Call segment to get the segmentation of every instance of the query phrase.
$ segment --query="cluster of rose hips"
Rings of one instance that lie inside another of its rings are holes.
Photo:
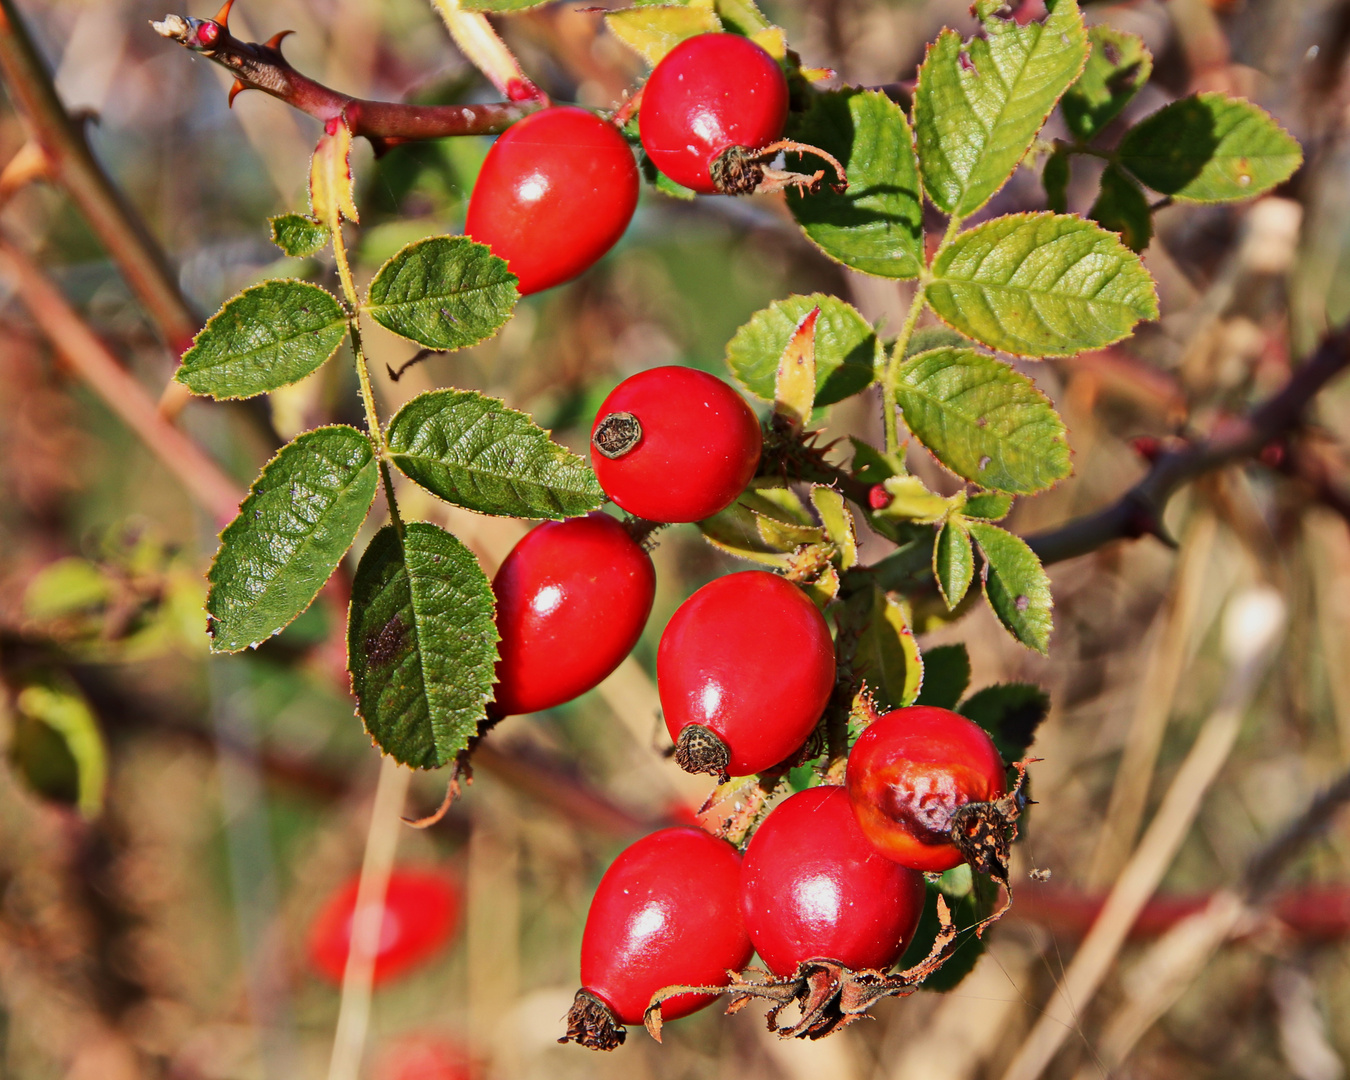
[[[732,844],[696,827],[665,828],[628,847],[605,873],[593,901],[583,937],[580,990],[569,1019],[568,1038],[605,1050],[623,1041],[624,1026],[642,1020],[656,991],[673,986],[721,987],[757,953],[777,977],[790,978],[804,961],[825,957],[854,970],[891,968],[913,938],[926,897],[923,873],[951,869],[966,858],[951,835],[963,806],[990,804],[1006,793],[1006,767],[984,729],[947,709],[906,708],[876,719],[859,737],[848,759],[845,785],[808,788],[772,809],[742,854]],[[812,737],[836,686],[835,648],[828,623],[805,592],[775,573],[749,571],[726,575],[701,588],[674,613],[659,643],[656,677],[664,716],[681,767],[726,778],[759,773],[796,760]],[[494,711],[499,716],[540,711],[573,699],[607,677],[634,648],[654,603],[655,573],[648,552],[624,523],[600,512],[536,527],[507,555],[494,580],[501,640]],[[488,154],[469,204],[466,231],[508,262],[524,295],[567,281],[591,265],[617,242],[637,206],[638,169],[618,128],[579,108],[548,108],[510,127]],[[613,502],[644,523],[696,522],[734,503],[756,473],[763,445],[759,422],[741,397],[715,376],[687,368],[661,366],[626,379],[604,400],[592,429],[591,456],[598,482]],[[663,57],[643,89],[638,123],[643,150],[660,172],[697,193],[753,191],[787,119],[788,87],[779,63],[748,38],[719,33],[689,38]],[[713,1000],[708,993],[682,993],[660,1005],[667,1020],[693,1012]]]

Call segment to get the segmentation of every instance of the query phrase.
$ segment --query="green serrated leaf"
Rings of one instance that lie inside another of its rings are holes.
[[[924,187],[933,203],[946,213],[966,216],[978,209],[1004,184],[1031,145],[1056,103],[1084,68],[1088,51],[1086,31],[1075,0],[1048,0],[1049,14],[1043,22],[1020,25],[1014,20],[994,17],[984,20],[985,37],[964,42],[953,30],[944,30],[929,50],[920,70],[914,103],[918,154]]]
[[[815,156],[789,155],[790,166],[808,173],[825,166],[826,179],[814,195],[793,189],[788,193],[788,204],[805,234],[831,258],[863,273],[898,279],[916,278],[923,268],[922,202],[911,131],[903,110],[881,92],[850,89],[816,94],[808,111],[793,122],[788,133],[796,141],[828,151],[844,164],[849,188],[842,194],[832,189],[833,169]]]
[[[851,602],[841,617],[856,636],[856,646],[852,652],[850,663],[855,676],[871,691],[879,707],[889,709],[911,705],[918,694],[923,679],[924,667],[903,607],[880,589],[875,587]]]
[[[949,645],[927,647],[923,652],[924,670],[923,684],[914,704],[926,706],[954,709],[969,685],[971,674],[971,664],[965,644],[956,643]]]
[[[717,13],[728,30],[747,36],[751,36],[776,29],[773,25],[759,10],[753,0],[716,0],[715,7]]]
[[[996,522],[1007,516],[1011,509],[1013,500],[1012,496],[995,492],[979,492],[968,496],[962,512],[964,517]]]
[[[775,377],[774,404],[775,418],[791,431],[801,431],[810,420],[814,406],[816,382],[815,351],[815,335],[820,308],[812,308],[800,321],[780,358]]]
[[[297,381],[316,370],[334,354],[347,332],[346,313],[329,292],[306,282],[277,279],[254,286],[230,299],[196,336],[174,378],[196,393],[219,399],[249,398]]]
[[[1011,764],[1022,759],[1033,742],[1038,728],[1050,711],[1050,696],[1040,687],[1032,684],[1012,683],[985,687],[960,704],[957,711],[982,727],[989,733],[1005,763]]]
[[[1125,245],[1137,253],[1143,252],[1152,238],[1152,213],[1144,192],[1130,176],[1114,165],[1109,165],[1103,172],[1099,194],[1088,214],[1104,228],[1118,234]]]
[[[827,538],[825,530],[821,527],[794,525],[783,522],[774,517],[755,514],[756,528],[761,538],[771,549],[784,552],[794,551],[803,544],[823,544]]]
[[[728,342],[726,362],[737,379],[750,393],[772,402],[779,361],[803,318],[815,307],[821,308],[815,327],[816,406],[831,405],[869,386],[876,371],[879,344],[873,329],[855,308],[833,296],[819,293],[807,296],[795,295],[774,303],[754,315]]]
[[[468,745],[491,700],[499,636],[494,623],[494,600],[490,584],[472,553],[452,535],[428,523],[408,523],[401,537],[396,526],[387,526],[377,533],[364,553],[354,577],[348,635],[348,664],[359,711],[368,732],[383,752],[413,768],[434,768],[447,764]]]
[[[753,511],[788,523],[805,526],[813,526],[815,522],[800,496],[780,480],[772,477],[761,477],[752,481],[750,487],[737,499],[740,504]]]
[[[1181,201],[1221,202],[1247,199],[1269,190],[1289,178],[1304,160],[1299,144],[1267,112],[1248,101],[1214,93],[1201,93],[1176,101],[1142,120],[1127,132],[1117,149],[1118,161],[1146,186]]]
[[[1155,284],[1136,254],[1124,246],[1116,236],[1077,216],[1034,213],[998,217],[960,234],[936,260],[926,297],[940,317],[960,332],[995,349],[1021,356],[1068,356],[1114,343],[1129,335],[1137,321],[1158,318]]]
[[[327,226],[306,215],[295,213],[288,213],[269,218],[272,242],[286,254],[293,257],[307,257],[319,251],[328,244],[331,234]]]
[[[1081,76],[1063,96],[1061,107],[1067,126],[1081,142],[1089,142],[1118,116],[1150,78],[1153,66],[1152,56],[1141,37],[1100,23],[1089,30],[1091,53]]]
[[[954,609],[964,598],[974,576],[974,556],[968,528],[959,515],[951,515],[937,532],[933,554],[933,571],[940,590],[949,610]]]
[[[1067,190],[1071,175],[1071,155],[1065,146],[1057,144],[1051,154],[1046,158],[1042,173],[1042,183],[1046,193],[1046,205],[1048,210],[1055,213],[1066,213],[1068,209]]]
[[[517,281],[505,262],[493,255],[488,247],[461,236],[441,236],[418,241],[403,248],[381,267],[369,286],[366,309],[377,322],[397,334],[432,349],[451,350],[466,347],[493,336],[508,319],[518,298]]]
[[[681,41],[700,34],[719,31],[722,27],[716,12],[708,8],[668,4],[637,7],[610,12],[605,15],[605,21],[610,32],[639,54],[653,66]]]
[[[948,327],[936,325],[917,328],[911,335],[905,350],[905,360],[920,353],[943,347],[970,347],[971,341]]]
[[[441,390],[420,395],[403,407],[389,423],[387,435],[392,462],[410,478],[443,500],[481,513],[528,518],[565,519],[599,508],[605,497],[588,462],[555,443],[527,414],[506,407],[501,401],[475,391]]]
[[[96,716],[76,684],[67,677],[52,677],[22,688],[15,698],[16,721],[9,751],[12,760],[35,790],[48,797],[75,804],[86,819],[98,818],[103,808],[107,777],[107,747]]]
[[[883,486],[890,500],[885,507],[875,511],[874,516],[896,519],[910,520],[922,524],[931,524],[943,520],[953,508],[953,500],[930,491],[918,476],[900,475],[886,479]]]
[[[969,529],[985,560],[984,587],[987,600],[1001,622],[1018,641],[1043,654],[1047,654],[1052,622],[1053,602],[1048,578],[1038,558],[1022,539],[995,525],[971,521]]]
[[[763,518],[747,508],[738,501],[717,514],[696,524],[705,540],[714,547],[729,554],[785,572],[791,564],[791,554],[768,544],[760,532],[759,523]]]
[[[855,522],[843,496],[837,490],[821,485],[812,485],[811,499],[831,542],[838,549],[839,568],[846,571],[857,563],[858,554]]]
[[[353,428],[337,424],[309,432],[283,447],[263,469],[236,517],[221,533],[221,546],[209,571],[208,626],[214,652],[235,652],[254,646],[281,630],[309,606],[352,543],[374,499],[378,480],[378,467],[370,438]]]
[[[855,478],[864,483],[875,485],[883,482],[898,472],[898,463],[891,461],[883,452],[853,436],[848,436],[854,450],[851,470]]]
[[[1023,494],[1044,490],[1072,472],[1065,428],[1053,406],[1030,379],[995,357],[968,349],[943,348],[911,357],[896,372],[896,397],[908,429],[936,458],[956,475],[993,491]]]

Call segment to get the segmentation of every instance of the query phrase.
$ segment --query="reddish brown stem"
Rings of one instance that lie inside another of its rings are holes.
[[[534,98],[518,101],[470,105],[428,106],[353,98],[323,85],[295,70],[280,52],[281,33],[263,44],[240,41],[230,33],[227,22],[171,15],[153,25],[158,33],[221,65],[237,79],[230,100],[243,89],[258,89],[321,121],[341,118],[354,135],[367,137],[380,149],[401,142],[457,135],[495,134],[547,103],[545,99]]]

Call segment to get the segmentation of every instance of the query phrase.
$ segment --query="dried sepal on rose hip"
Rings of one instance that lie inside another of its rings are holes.
[[[523,118],[498,137],[484,161],[470,197],[464,233],[493,250],[517,277],[520,295],[530,295],[572,279],[598,261],[621,238],[636,208],[640,183],[633,152],[614,126],[591,113],[576,107],[550,107]]]
[[[699,521],[720,512],[739,497],[755,474],[762,450],[762,434],[757,418],[741,396],[721,379],[692,367],[666,366],[645,370],[623,381],[604,399],[593,426],[591,460],[601,487],[615,503],[633,515],[651,521],[671,523]]]
[[[857,823],[844,787],[822,786],[796,793],[773,809],[752,837],[744,855],[741,897],[746,926],[759,957],[779,978],[794,975],[806,960],[829,959],[853,970],[870,969],[887,970],[898,960],[914,936],[927,897],[923,875],[883,857],[868,842]]]
[[[824,710],[834,686],[836,671],[835,651],[829,628],[819,610],[800,588],[781,577],[761,570],[724,575],[698,590],[671,616],[658,647],[657,681],[665,722],[676,747],[676,762],[689,772],[707,772],[720,777],[760,773],[794,755],[808,739]]]
[[[978,724],[950,710],[923,705],[894,710],[873,721],[859,736],[847,759],[846,786],[857,821],[866,838],[879,852],[903,866],[926,872],[941,872],[969,861],[973,868],[1007,884],[1008,832],[1019,815],[1020,782],[1010,797],[1007,785],[1007,768],[989,735]]]
[[[598,511],[582,517],[540,524],[521,539],[503,561],[493,581],[500,638],[493,711],[501,716],[541,711],[569,701],[599,684],[627,657],[640,637],[653,604],[656,575],[649,555],[621,522]]]
[[[640,142],[651,161],[666,177],[701,194],[743,194],[772,191],[794,184],[814,190],[824,176],[823,170],[809,176],[773,170],[766,165],[782,150],[796,150],[817,155],[832,163],[841,184],[846,184],[843,167],[825,151],[781,140],[789,105],[788,85],[780,64],[756,42],[731,33],[708,33],[688,38],[674,47],[657,64],[644,87],[639,118]]]
[[[632,844],[613,862],[602,878],[588,912],[581,951],[581,986],[568,1017],[568,1030],[561,1042],[574,1041],[592,1049],[611,1050],[626,1041],[626,1025],[641,1022],[654,994],[675,983],[712,986],[712,993],[686,994],[667,999],[661,1010],[666,1020],[685,1016],[710,1004],[730,978],[728,972],[742,969],[753,952],[740,910],[741,856],[731,844],[692,826],[662,829]]]

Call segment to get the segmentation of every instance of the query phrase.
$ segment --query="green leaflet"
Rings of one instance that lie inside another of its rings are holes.
[[[715,6],[718,14],[728,29],[734,32],[749,36],[772,29],[773,25],[758,9],[754,0],[716,0]]]
[[[1152,214],[1145,194],[1136,182],[1117,166],[1109,165],[1102,174],[1099,194],[1087,216],[1106,229],[1119,234],[1124,244],[1137,253],[1144,251],[1152,237]]]
[[[924,665],[902,606],[879,588],[873,587],[869,593],[864,593],[852,600],[840,613],[841,633],[856,634],[856,645],[851,652],[850,665],[856,676],[871,692],[882,710],[911,705],[918,694],[924,675]]]
[[[1021,356],[1067,356],[1113,343],[1129,335],[1138,320],[1158,317],[1155,285],[1138,257],[1113,234],[1076,216],[1033,212],[996,218],[960,234],[934,263],[935,280],[927,288],[927,300],[942,319],[967,336],[998,350]]]
[[[338,301],[324,289],[305,282],[277,279],[254,286],[231,298],[196,336],[175,377],[195,393],[221,399],[248,398],[297,381],[316,370],[333,355],[347,332],[346,315]]]
[[[586,513],[600,507],[605,497],[588,462],[557,444],[526,415],[476,391],[442,390],[422,394],[403,407],[390,422],[387,435],[393,463],[420,485],[446,501],[481,513],[530,518],[562,519]]]
[[[968,349],[940,348],[905,360],[897,371],[896,394],[907,428],[941,463],[957,475],[992,491],[1023,494],[1044,490],[1071,473],[1070,456],[1064,425],[1051,404],[1029,379],[995,357]]]
[[[790,189],[787,202],[806,235],[830,257],[854,269],[877,276],[900,279],[917,277],[923,266],[922,201],[910,127],[902,109],[879,91],[841,90],[816,95],[809,110],[791,128],[792,139],[827,150],[843,163],[850,183],[843,194],[833,191],[834,170],[824,161],[811,155],[790,155],[791,167],[809,173],[823,166],[827,175],[815,195]]]
[[[377,322],[397,334],[432,349],[451,350],[470,346],[494,335],[510,316],[518,297],[515,278],[505,262],[492,254],[489,248],[462,236],[440,236],[415,242],[401,249],[380,268],[369,286],[366,309]]]
[[[494,602],[491,586],[471,552],[451,534],[428,523],[408,523],[401,538],[392,524],[378,531],[362,557],[354,579],[348,635],[348,664],[359,711],[368,732],[383,752],[403,764],[416,768],[435,768],[452,761],[468,744],[491,701],[499,636],[494,623]]]
[[[1053,603],[1048,579],[1039,560],[1022,539],[993,524],[971,521],[968,527],[985,560],[984,585],[986,598],[1001,622],[1019,642],[1043,654],[1047,654],[1052,621]]]
[[[923,653],[924,677],[921,691],[914,704],[954,709],[969,685],[971,674],[971,665],[966,645],[959,643],[926,648]]]
[[[270,218],[271,238],[274,244],[290,257],[306,257],[314,254],[327,245],[331,236],[328,227],[308,216],[296,213],[287,213]]]
[[[933,570],[940,590],[949,610],[954,609],[964,598],[974,576],[974,556],[968,528],[959,514],[954,514],[947,519],[938,532],[933,553]]]
[[[1048,714],[1051,700],[1045,690],[1033,684],[1009,683],[986,687],[972,695],[960,705],[957,711],[977,723],[989,733],[1005,763],[1010,764],[1022,759],[1033,742],[1038,728]]]
[[[1149,79],[1153,65],[1151,54],[1139,36],[1104,25],[1093,26],[1088,32],[1091,45],[1091,53],[1082,74],[1064,95],[1060,106],[1067,125],[1080,142],[1089,142],[1117,117]]]
[[[608,12],[605,16],[606,25],[613,34],[654,66],[662,57],[683,40],[704,33],[720,31],[722,25],[716,13],[708,8],[677,5],[644,6]]]
[[[374,499],[379,472],[370,439],[354,428],[338,425],[310,431],[283,447],[256,479],[236,518],[222,531],[220,548],[209,571],[208,626],[214,652],[236,652],[256,645],[285,627],[308,607],[351,545]]]
[[[820,311],[815,330],[816,406],[830,405],[864,389],[873,380],[880,347],[872,327],[853,307],[836,297],[818,293],[807,296],[796,295],[777,301],[754,315],[728,342],[726,360],[733,374],[749,392],[765,400],[774,401],[776,376],[780,360],[802,318],[818,305]]]
[[[1010,512],[1013,500],[1011,496],[1005,494],[992,492],[979,492],[968,497],[962,511],[963,517],[994,521],[1002,520]]]
[[[1086,32],[1075,0],[1047,0],[1050,13],[1044,22],[1019,26],[1014,20],[991,17],[984,21],[986,36],[965,42],[953,30],[945,30],[930,47],[920,69],[914,104],[918,154],[924,187],[933,203],[944,212],[966,217],[985,203],[1004,183],[1027,152],[1056,103],[1084,68],[1088,52]]]
[[[1301,146],[1266,112],[1250,102],[1216,93],[1203,93],[1181,99],[1148,116],[1128,131],[1117,149],[1117,160],[1145,185],[1181,201],[1220,202],[1246,199],[1269,190],[1290,177],[1302,162]]]

